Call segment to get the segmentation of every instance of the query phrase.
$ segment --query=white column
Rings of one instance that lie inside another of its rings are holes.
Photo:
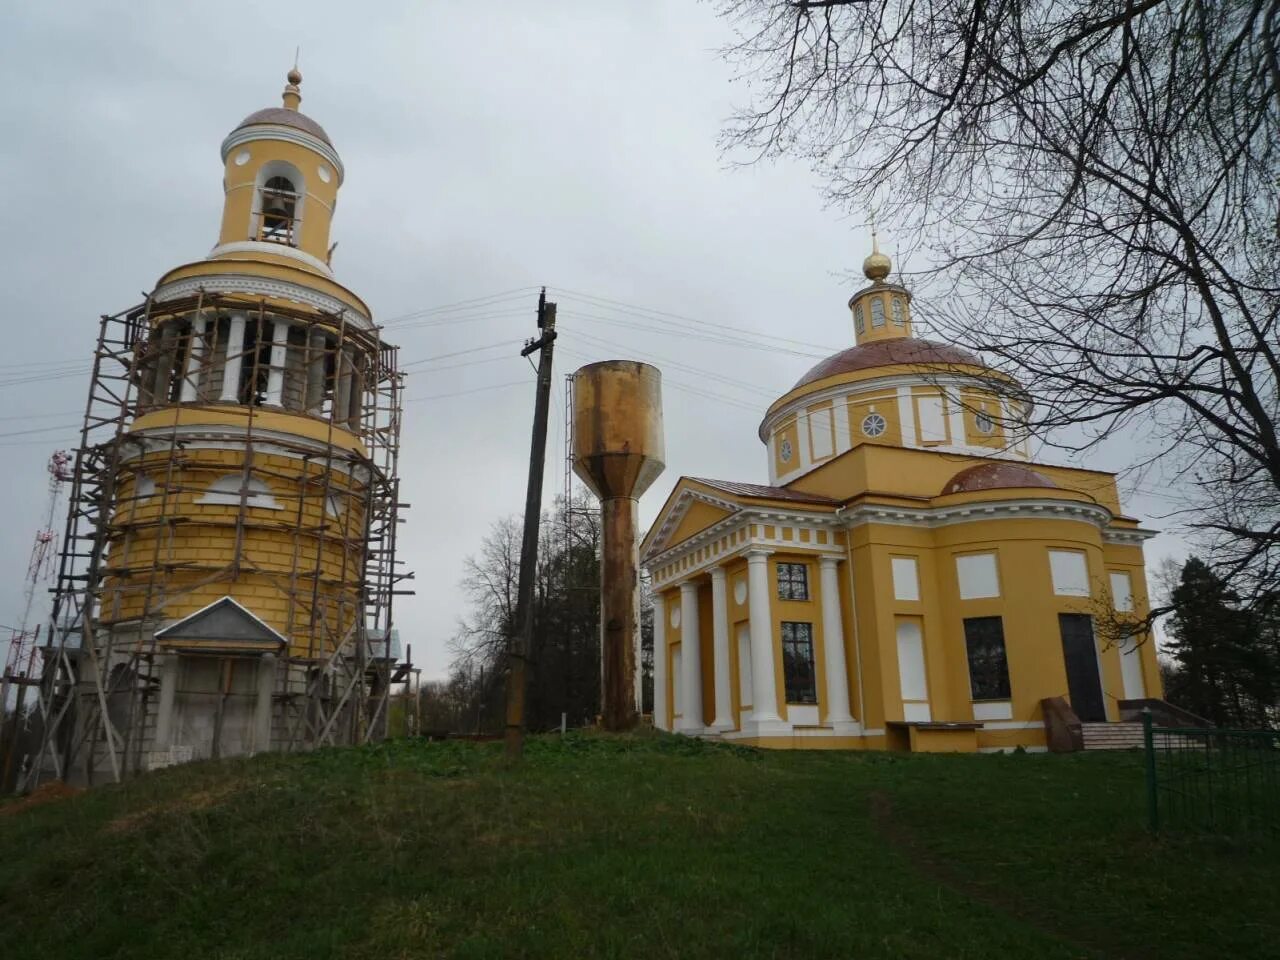
[[[681,731],[701,734],[705,728],[702,719],[703,714],[698,599],[698,588],[695,582],[687,580],[681,584],[681,619],[680,623],[682,643],[681,713],[682,711]]]
[[[669,652],[666,641],[666,622],[665,599],[661,593],[655,593],[653,599],[653,720],[655,729],[669,730],[667,719],[667,668]]]
[[[241,369],[246,317],[243,313],[231,314],[230,319],[222,386],[220,401],[238,403],[240,374]]]
[[[282,406],[282,399],[285,368],[287,360],[288,331],[290,327],[285,321],[278,320],[273,322],[272,346],[267,388],[266,404],[274,406]]]
[[[776,686],[776,674],[768,567],[769,550],[753,550],[748,553],[748,607],[753,679],[753,722],[757,724],[781,724],[778,712]]]
[[[731,730],[736,726],[733,718],[729,653],[729,627],[728,620],[726,571],[721,565],[711,570],[713,613],[713,638],[715,717],[713,727],[718,731]]]
[[[822,615],[827,693],[826,722],[833,724],[848,723],[852,721],[849,704],[848,681],[839,590],[838,571],[839,558],[825,556],[820,558],[820,586],[822,597]]]
[[[180,402],[195,402],[198,398],[198,390],[204,346],[204,337],[207,326],[207,318],[202,314],[193,319],[185,371],[181,389]]]

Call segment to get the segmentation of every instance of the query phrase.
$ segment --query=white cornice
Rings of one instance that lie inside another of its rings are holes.
[[[246,294],[254,296],[268,296],[300,303],[333,315],[345,314],[355,325],[364,329],[373,329],[370,319],[343,301],[304,285],[283,280],[231,273],[208,276],[193,276],[161,284],[152,295],[153,302],[162,302],[195,295],[202,291],[210,293]]]
[[[226,254],[246,253],[273,256],[296,260],[313,268],[329,279],[333,279],[333,271],[329,265],[313,255],[287,244],[250,240],[241,240],[218,245],[214,247],[206,257],[206,260],[215,260]]]
[[[169,451],[176,443],[186,450],[209,449],[245,451],[248,433],[227,425],[183,424],[176,427],[160,426],[130,431],[124,438],[119,459],[122,464],[152,453]],[[330,450],[326,442],[280,431],[254,428],[252,442],[255,451],[294,459],[313,458],[324,455]],[[334,471],[355,476],[358,481],[367,482],[368,472],[360,455],[345,448],[335,447],[331,458],[326,461]]]
[[[1073,520],[1090,523],[1103,530],[1109,527],[1113,515],[1106,508],[1096,504],[1049,498],[981,501],[944,507],[910,508],[876,504],[861,504],[839,510],[847,528],[873,523],[918,527],[935,528],[970,522],[1028,518]]]
[[[845,530],[871,523],[933,529],[971,522],[1026,519],[1046,519],[1087,523],[1099,529],[1106,543],[1140,543],[1156,534],[1154,530],[1111,527],[1112,513],[1098,504],[1048,498],[999,500],[947,506],[911,508],[867,503],[838,509],[833,515],[738,504],[736,512],[668,549],[647,551],[641,561],[650,572],[677,562],[745,527],[760,525],[787,526],[812,530]],[[697,564],[682,568],[672,576],[654,585],[667,586],[758,548],[775,549],[842,557],[843,549],[837,545],[752,536],[722,552],[713,553]]]
[[[231,151],[241,144],[255,141],[274,140],[303,146],[323,156],[335,169],[340,187],[344,178],[344,167],[340,158],[334,148],[319,138],[299,128],[281,124],[252,124],[232,131],[223,141],[221,147],[221,158],[224,164]]]

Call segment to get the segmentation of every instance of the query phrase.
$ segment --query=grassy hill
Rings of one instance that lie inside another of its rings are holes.
[[[1280,912],[1274,908],[1280,862],[1276,849],[1199,839],[1153,841],[1143,830],[1141,766],[1137,755],[1016,756],[919,756],[760,752],[659,735],[570,737],[532,740],[522,768],[504,768],[498,745],[393,743],[376,747],[193,765],[40,805],[0,804],[0,940],[5,958],[601,957],[1078,958],[1280,957]]]

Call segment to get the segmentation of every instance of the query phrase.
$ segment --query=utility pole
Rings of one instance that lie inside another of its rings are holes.
[[[552,372],[553,346],[555,338],[556,304],[546,302],[545,286],[539,296],[537,322],[541,334],[537,339],[528,341],[520,353],[523,358],[540,351],[520,564],[516,616],[516,631],[509,643],[506,697],[505,754],[509,762],[522,758],[525,720],[526,673],[532,647],[533,617],[533,594],[535,581],[548,417]]]

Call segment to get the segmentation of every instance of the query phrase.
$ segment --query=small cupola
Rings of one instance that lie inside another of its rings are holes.
[[[911,295],[903,286],[888,281],[892,268],[891,259],[879,250],[877,235],[872,231],[872,252],[863,262],[863,273],[872,284],[855,293],[848,303],[854,323],[855,341],[858,345],[884,340],[912,337],[910,305]]]

